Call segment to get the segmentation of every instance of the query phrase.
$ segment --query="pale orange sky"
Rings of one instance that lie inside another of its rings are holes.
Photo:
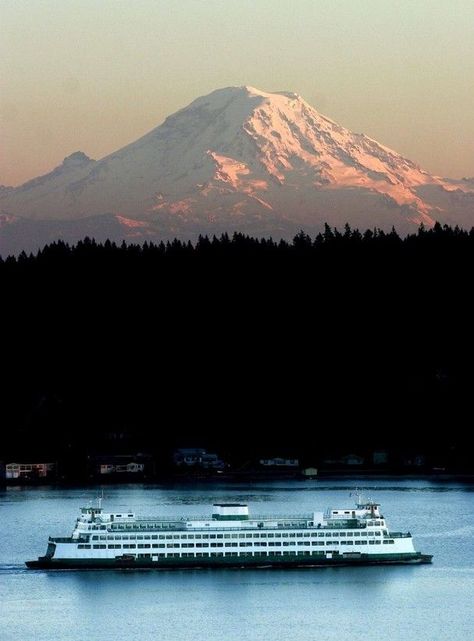
[[[318,110],[356,132],[362,132],[401,153],[433,173],[451,177],[474,176],[474,0],[138,0],[0,0],[0,184],[16,185],[52,169],[71,153],[79,149],[98,159],[143,135],[190,101],[219,87],[248,84],[268,91],[289,90],[300,94]]]

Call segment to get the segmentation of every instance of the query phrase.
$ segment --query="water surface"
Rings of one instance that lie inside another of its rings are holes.
[[[378,500],[392,530],[412,531],[417,549],[434,555],[434,565],[381,567],[266,570],[66,571],[47,572],[26,570],[22,562],[45,553],[47,537],[69,535],[78,509],[98,493],[90,488],[9,488],[0,491],[0,638],[4,641],[22,640],[47,641],[121,641],[162,639],[168,641],[251,641],[265,639],[272,641],[347,640],[377,641],[388,635],[391,641],[434,640],[464,641],[474,638],[474,486],[451,481],[439,483],[422,480],[319,480],[244,484],[152,486],[105,486],[105,508],[121,511],[131,508],[141,515],[195,515],[209,513],[211,504],[216,501],[247,502],[254,513],[307,512],[352,504],[349,494],[358,485],[367,497]]]

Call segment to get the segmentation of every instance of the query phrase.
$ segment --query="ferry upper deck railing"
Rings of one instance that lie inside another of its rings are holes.
[[[262,515],[256,514],[252,514],[247,517],[242,519],[244,521],[279,521],[283,520],[288,521],[302,520],[313,521],[313,513],[306,513],[304,514],[293,514],[289,515],[281,514],[266,514]],[[207,514],[208,515],[192,515],[179,517],[163,516],[154,517],[148,516],[139,516],[134,519],[137,521],[167,522],[171,521],[173,522],[198,521],[214,521],[211,515]],[[222,519],[217,519],[217,521]]]

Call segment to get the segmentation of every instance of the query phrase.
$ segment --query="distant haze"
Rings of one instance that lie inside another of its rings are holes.
[[[474,2],[470,0],[356,0],[176,0],[2,0],[0,4],[0,183],[13,186],[50,170],[74,151],[81,150],[93,158],[101,158],[147,132],[192,99],[226,85],[253,85],[269,91],[289,90],[299,93],[314,107],[354,131],[376,138],[437,175],[457,177],[474,175]]]

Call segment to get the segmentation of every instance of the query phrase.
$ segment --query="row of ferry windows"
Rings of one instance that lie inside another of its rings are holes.
[[[115,530],[132,530],[143,529],[147,530],[152,529],[162,529],[173,528],[177,525],[174,523],[155,523],[139,524],[133,523],[135,524],[112,524],[108,526]],[[97,530],[102,530],[107,529],[107,525],[88,525],[86,529]],[[384,526],[386,522],[382,521],[367,521],[367,526]],[[300,527],[305,524],[299,523],[290,523],[281,524],[282,527],[287,527],[290,525]],[[312,522],[308,525],[313,526]]]
[[[232,542],[225,544],[225,547],[248,547],[253,545],[254,547],[289,546],[293,545],[304,546],[319,546],[358,545],[369,545],[394,544],[394,540],[390,539],[382,540],[332,541],[308,541],[294,542],[296,543],[286,542],[248,542],[234,543]],[[165,544],[122,544],[93,544],[92,549],[121,549],[172,548],[187,548],[224,547],[224,543],[176,543]],[[91,545],[89,544],[78,544],[78,549],[91,549]]]
[[[379,530],[374,532],[343,532],[298,533],[269,533],[231,534],[175,535],[100,535],[93,535],[92,540],[168,540],[186,540],[233,539],[253,539],[290,538],[294,538],[355,537],[382,536]]]

